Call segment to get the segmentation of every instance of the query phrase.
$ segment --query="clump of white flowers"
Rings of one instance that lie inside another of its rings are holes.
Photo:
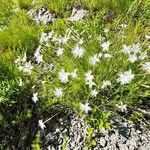
[[[117,82],[118,82],[122,85],[124,85],[130,83],[134,78],[134,73],[133,75],[131,70],[127,71],[126,71],[122,73],[120,73],[118,79],[117,77]]]
[[[43,56],[40,52],[41,46],[39,46],[36,50],[34,54],[34,56],[36,60],[36,61],[38,64],[42,62],[43,62]]]
[[[17,57],[17,60],[16,58],[15,62],[18,66],[18,69],[24,73],[31,74],[33,69],[33,67],[30,61],[27,61],[27,58],[26,53],[25,51],[23,58],[19,57],[21,56]]]
[[[44,32],[42,33],[40,39],[40,43],[48,43],[50,39],[52,39],[54,36],[54,32],[53,31],[46,33]]]
[[[145,60],[143,59],[147,58],[147,52],[142,52],[142,48],[140,43],[138,43],[136,44],[130,45],[128,46],[124,44],[122,47],[122,52],[128,55],[128,60],[133,63],[138,60]]]
[[[109,60],[112,56],[112,55],[108,53],[110,45],[111,45],[111,42],[109,41],[105,41],[104,43],[105,37],[103,40],[103,38],[100,40],[101,44],[102,52],[101,52],[97,54],[97,59],[95,55],[95,58],[93,56],[93,62],[94,60],[94,59],[98,60],[96,61],[99,62],[98,58],[103,58]],[[91,58],[92,58],[92,57],[91,56]]]
[[[29,62],[25,62],[23,65],[19,66],[19,70],[25,73],[30,74],[31,74],[33,67],[31,64],[30,60]]]
[[[93,82],[94,76],[92,75],[92,71],[91,70],[85,73],[85,81],[87,85],[91,88],[95,85],[96,85],[94,81]]]

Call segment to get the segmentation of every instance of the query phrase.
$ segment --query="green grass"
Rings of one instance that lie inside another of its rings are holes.
[[[37,0],[34,4],[29,0],[2,0],[0,3],[0,27],[6,27],[0,31],[0,130],[4,131],[8,130],[12,127],[30,119],[35,112],[40,116],[42,112],[49,109],[55,103],[61,103],[69,106],[80,115],[82,114],[80,110],[80,103],[90,102],[90,106],[94,108],[92,114],[88,117],[91,118],[95,117],[98,123],[95,126],[95,128],[107,124],[107,121],[101,119],[102,112],[109,114],[110,108],[114,109],[114,112],[119,109],[115,106],[121,102],[122,102],[130,107],[139,107],[146,99],[150,98],[149,88],[143,86],[150,86],[150,75],[141,69],[143,63],[150,60],[150,56],[149,41],[145,39],[145,35],[149,35],[150,3],[148,0],[56,0]],[[45,63],[54,63],[54,71],[49,71],[35,63],[34,53],[39,44],[40,37],[42,32],[47,32],[52,30],[59,35],[64,36],[68,28],[72,28],[78,32],[73,34],[74,36],[77,34],[84,39],[83,47],[86,51],[83,58],[74,58],[71,52],[77,40],[72,38],[64,45],[60,45],[50,41],[48,49],[42,45],[42,52]],[[57,17],[56,21],[52,24],[47,25],[41,24],[37,25],[33,19],[26,14],[30,8],[40,8],[42,7],[47,7],[49,11],[55,13]],[[121,51],[123,44],[131,45],[134,43],[141,43],[143,52],[147,52],[148,58],[142,61],[137,61],[134,63],[129,62],[127,55],[123,54]],[[111,44],[109,52],[113,57],[108,60],[103,59],[99,62],[94,67],[89,64],[89,57],[96,53],[102,52],[98,38],[100,36],[112,42]],[[27,54],[27,61],[31,61],[34,68],[31,75],[27,75],[19,71],[18,68],[14,62],[17,56],[23,56],[25,51]],[[92,70],[99,93],[95,99],[90,96],[90,90],[84,80],[85,76],[84,75],[88,70]],[[73,23],[68,22],[67,19],[71,14],[73,7],[80,7],[88,10],[88,16],[81,21]],[[58,72],[63,68],[70,73],[73,69],[77,68],[78,78],[73,80],[69,78],[69,82],[63,85],[58,78]],[[124,85],[117,84],[118,73],[130,70],[130,68],[135,75],[135,77],[130,84]],[[64,95],[60,100],[53,95],[55,87],[60,87],[63,89]],[[39,100],[37,104],[32,103],[32,93],[37,91],[39,92]],[[112,86],[105,89],[101,89],[103,80],[109,80],[112,82]],[[55,52],[58,47],[62,47],[65,49],[64,53],[61,57],[57,57]],[[22,88],[18,84],[21,77],[24,83]],[[15,13],[12,10],[17,7],[21,8],[19,12]],[[128,26],[124,29],[120,29],[120,24],[125,24]],[[108,33],[104,33],[104,29],[109,29]],[[99,109],[98,118],[95,113]],[[42,84],[41,81],[47,81]]]

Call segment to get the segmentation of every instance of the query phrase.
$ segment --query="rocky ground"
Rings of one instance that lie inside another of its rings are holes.
[[[97,140],[96,141],[96,146],[95,146],[89,149],[92,150],[150,150],[150,131],[145,122],[141,120],[137,123],[130,122],[126,120],[123,116],[118,119],[112,119],[110,120],[112,128],[110,131],[106,130],[102,133],[101,133],[96,130],[94,131],[93,135],[93,139]],[[67,150],[82,150],[86,149],[85,147],[86,137],[86,133],[87,127],[84,123],[82,118],[77,117],[70,109],[65,117],[59,117],[52,123],[53,129],[51,126],[47,128],[38,132],[42,135],[43,141],[42,145],[43,149],[54,150],[61,150],[62,148],[63,143],[65,142],[64,139],[66,140],[67,139]],[[65,134],[67,138],[64,138]]]

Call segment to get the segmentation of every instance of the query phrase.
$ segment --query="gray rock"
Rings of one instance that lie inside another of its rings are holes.
[[[143,134],[141,137],[142,145],[144,145],[150,142],[148,139],[146,134]]]
[[[145,147],[150,150],[150,140],[149,142]]]
[[[140,150],[150,150],[150,149],[144,146],[141,146],[137,149]]]
[[[136,133],[141,134],[142,132],[140,130],[136,130]]]
[[[120,135],[118,143],[123,144],[127,141],[127,138],[121,135]]]
[[[107,146],[102,149],[104,150],[109,150]]]
[[[119,150],[129,150],[127,145],[125,144],[119,144],[118,147],[119,145]]]
[[[119,149],[115,146],[117,145],[109,145],[108,148],[108,150],[117,150]]]
[[[116,144],[119,139],[119,137],[118,132],[115,132],[115,133],[111,135],[110,140],[111,140],[111,144]]]
[[[135,150],[135,147],[132,145],[130,145],[129,148],[129,150]]]
[[[129,147],[131,145],[135,147],[136,148],[137,148],[137,144],[136,140],[132,138],[132,139],[126,141],[126,143]]]
[[[110,136],[108,135],[109,134],[105,135],[105,140],[108,141],[110,140]]]
[[[100,145],[103,147],[105,147],[106,143],[106,141],[104,137],[101,137],[100,140]]]
[[[122,122],[122,120],[117,120],[115,125],[115,121],[114,120],[112,125],[112,129],[113,130],[100,133],[99,132],[98,130],[95,130],[92,138],[94,138],[95,139],[97,144],[95,148],[91,148],[88,150],[150,150],[150,133],[148,129],[146,128],[142,129],[137,128],[140,126],[132,125],[132,126],[127,123],[129,122]],[[59,121],[63,123],[54,125],[54,130],[53,130],[49,133],[50,132],[44,134],[45,138],[44,144],[48,144],[52,143],[50,147],[54,146],[55,150],[57,150],[61,149],[63,141],[64,135],[68,135],[68,150],[87,150],[85,147],[86,136],[86,132],[88,127],[89,126],[85,125],[83,120],[76,116],[75,116],[71,118],[71,122],[68,125],[65,119],[60,119]],[[53,145],[54,141],[55,145]]]

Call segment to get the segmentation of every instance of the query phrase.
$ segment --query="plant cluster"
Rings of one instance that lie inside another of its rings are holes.
[[[35,125],[44,130],[48,124],[44,118],[40,117],[43,111],[48,110],[57,103],[64,104],[71,108],[79,115],[85,115],[85,123],[89,124],[89,136],[92,129],[96,128],[101,131],[110,127],[108,120],[111,110],[117,111],[126,112],[128,107],[138,107],[143,104],[146,99],[150,98],[150,46],[149,44],[150,38],[148,26],[148,21],[150,14],[148,7],[150,5],[147,0],[140,1],[132,0],[115,0],[108,4],[105,0],[100,1],[96,0],[82,0],[78,2],[74,0],[58,0],[57,2],[53,0],[39,0],[35,1],[27,0],[2,0],[0,3],[0,129],[3,133],[11,128],[29,120],[36,116],[38,118]],[[74,8],[79,5],[82,9]],[[56,15],[50,15],[51,12]],[[47,9],[42,7],[47,6]]]

